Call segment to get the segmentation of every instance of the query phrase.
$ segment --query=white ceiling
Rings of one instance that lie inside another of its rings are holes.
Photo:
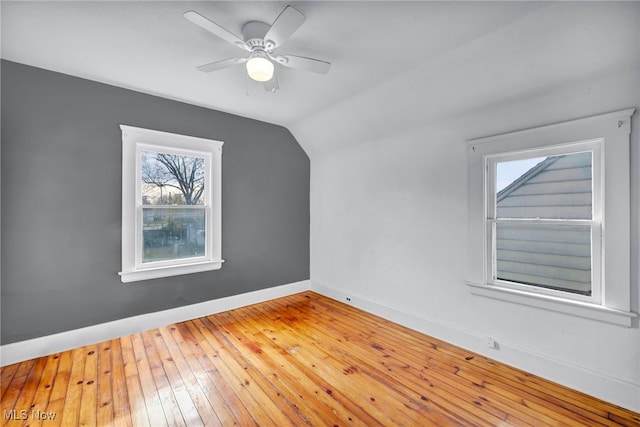
[[[308,134],[318,120],[346,114],[362,115],[360,124],[395,110],[415,121],[442,116],[445,112],[478,106],[546,88],[588,73],[601,73],[630,59],[619,43],[628,43],[629,32],[602,38],[608,22],[591,23],[591,16],[603,17],[602,11],[588,11],[603,5],[514,2],[390,2],[372,1],[342,2],[318,1],[284,2],[253,2],[233,1],[214,2],[160,1],[22,2],[2,1],[2,58],[290,127],[300,135]],[[287,4],[292,4],[308,17],[304,24],[278,52],[325,59],[333,64],[329,73],[323,76],[277,66],[280,91],[267,94],[260,85],[248,81],[242,65],[208,74],[195,70],[197,65],[246,54],[239,49],[188,22],[181,13],[192,9],[240,36],[243,23],[257,19],[270,24]]]

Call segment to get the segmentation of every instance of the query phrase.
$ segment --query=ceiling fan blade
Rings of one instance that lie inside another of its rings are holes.
[[[274,76],[269,80],[263,83],[263,84],[265,91],[270,92],[276,92],[279,88],[279,86],[278,81],[274,73]]]
[[[198,66],[197,69],[203,72],[210,72],[218,70],[245,63],[250,58],[232,58],[230,59],[222,60]]]
[[[292,6],[287,6],[276,19],[264,37],[265,45],[269,51],[280,46],[299,28],[306,19],[306,16]]]
[[[251,50],[242,39],[215,23],[194,11],[188,11],[183,14],[184,18],[224,40],[239,47],[249,51]]]
[[[327,74],[331,67],[331,63],[316,59],[292,55],[278,55],[269,57],[284,66],[292,68],[300,69],[320,74]]]

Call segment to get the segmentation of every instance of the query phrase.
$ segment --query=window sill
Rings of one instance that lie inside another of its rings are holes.
[[[220,269],[224,260],[219,260],[215,261],[210,261],[185,265],[177,265],[142,269],[118,273],[120,276],[123,283],[159,278],[215,270]]]
[[[543,309],[548,310],[622,326],[631,327],[632,319],[637,317],[636,313],[618,310],[593,304],[567,300],[556,297],[529,293],[517,290],[508,289],[486,284],[480,284],[471,282],[467,282],[472,294],[476,295]]]

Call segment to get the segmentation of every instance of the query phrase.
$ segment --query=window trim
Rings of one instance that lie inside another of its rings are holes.
[[[635,108],[624,110],[513,132],[468,141],[468,263],[467,284],[472,294],[630,327],[632,320],[638,315],[630,311],[631,302],[630,287],[630,173],[629,168],[630,120]],[[600,303],[587,302],[502,287],[491,283],[487,260],[491,254],[487,243],[489,235],[486,225],[487,213],[487,187],[486,158],[492,156],[565,146],[573,141],[590,141],[602,139],[601,157],[602,173],[602,227],[607,236],[602,241],[602,294]]]
[[[221,251],[221,154],[223,142],[219,141],[169,133],[124,125],[120,125],[122,133],[122,271],[118,273],[123,283],[220,269],[223,262]],[[142,211],[140,166],[142,151],[153,150],[178,154],[195,155],[205,158],[205,186],[206,244],[205,256],[147,263],[142,263],[141,215]]]

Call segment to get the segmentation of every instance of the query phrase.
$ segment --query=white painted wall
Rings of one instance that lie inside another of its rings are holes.
[[[433,332],[444,338],[622,405],[640,412],[640,331],[636,322],[628,328],[471,295],[464,283],[466,268],[467,162],[465,140],[640,105],[640,4],[567,4],[545,8],[520,23],[481,38],[422,67],[309,118],[291,129],[311,154],[311,279],[314,285],[337,295],[349,295],[368,304],[387,307],[446,327]],[[640,120],[637,112],[632,123],[632,310],[638,312],[640,301],[638,278],[640,231],[638,223],[640,194]],[[438,86],[439,69],[459,69],[460,83],[456,88]],[[526,87],[527,73],[547,73],[548,86]],[[416,99],[442,100],[442,112],[418,109]],[[504,350],[484,349],[476,344],[486,335],[495,338]],[[576,68],[553,59],[570,55],[585,66]],[[559,366],[575,366],[579,374],[567,378]],[[520,73],[514,75],[491,65],[493,60]],[[528,52],[508,57],[518,44]],[[602,390],[603,379],[611,390]],[[483,85],[496,89],[489,94]],[[476,60],[483,55],[489,62]]]

